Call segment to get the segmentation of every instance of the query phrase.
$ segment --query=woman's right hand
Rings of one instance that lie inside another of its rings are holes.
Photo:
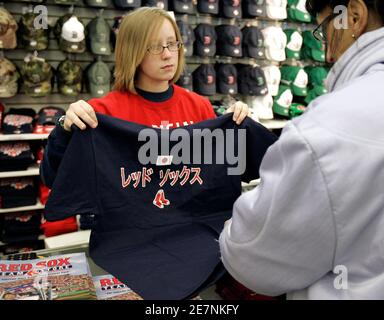
[[[96,128],[98,124],[96,115],[94,110],[91,105],[86,102],[80,99],[79,101],[72,103],[67,110],[63,126],[65,131],[71,131],[71,125],[74,124],[82,130],[86,129],[86,124],[93,128]]]

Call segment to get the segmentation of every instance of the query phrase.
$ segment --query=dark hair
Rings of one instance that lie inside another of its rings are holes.
[[[319,13],[328,7],[332,9],[339,5],[342,5],[347,6],[350,0],[307,0],[306,5],[308,12],[312,15],[316,17]],[[383,23],[384,21],[384,1],[382,0],[364,0],[365,3],[367,7],[377,13],[380,17]]]

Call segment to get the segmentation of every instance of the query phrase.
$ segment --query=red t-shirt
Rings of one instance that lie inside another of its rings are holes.
[[[173,85],[174,91],[173,96],[168,100],[164,102],[152,102],[143,98],[139,95],[128,92],[113,91],[101,98],[92,99],[88,102],[94,109],[97,112],[119,118],[128,121],[148,126],[160,128],[162,122],[168,122],[168,128],[173,128],[188,125],[216,117],[215,113],[209,100],[205,98],[176,85]]]

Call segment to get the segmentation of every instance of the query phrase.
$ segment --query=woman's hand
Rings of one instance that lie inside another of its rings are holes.
[[[86,124],[93,128],[96,128],[98,124],[95,112],[91,105],[86,102],[80,99],[79,101],[72,103],[69,107],[66,113],[64,124],[63,126],[65,131],[71,131],[71,125],[74,124],[82,130],[86,129]]]
[[[241,124],[244,119],[251,114],[251,112],[247,104],[244,103],[240,101],[238,101],[233,104],[227,109],[226,113],[234,112],[233,117],[233,121],[235,121],[237,125]]]

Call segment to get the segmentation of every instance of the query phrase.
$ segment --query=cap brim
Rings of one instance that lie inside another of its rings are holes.
[[[268,6],[267,4],[266,8],[267,16],[271,19],[283,20],[287,18],[287,11],[285,7],[272,6]]]
[[[273,105],[273,111],[274,113],[279,115],[288,117],[289,115],[289,107],[283,106],[279,104],[275,101]]]
[[[307,13],[297,10],[293,10],[293,12],[295,19],[296,20],[300,22],[304,22],[308,23],[311,22],[311,17],[309,13]]]
[[[108,5],[107,1],[105,0],[85,0],[85,1],[89,6],[96,7],[107,7]]]
[[[65,52],[72,53],[81,53],[85,52],[86,47],[85,43],[85,39],[79,42],[70,42],[62,38],[60,38],[59,45],[60,49]]]
[[[209,85],[196,82],[193,86],[194,90],[195,91],[202,95],[208,96],[216,94],[216,84],[211,84]]]
[[[247,7],[248,14],[255,17],[266,17],[266,13],[264,8],[265,7],[252,4],[248,4]]]
[[[193,5],[191,3],[187,4],[183,2],[177,0],[173,2],[174,6],[174,11],[178,13],[193,13]]]
[[[16,95],[18,90],[18,86],[17,81],[14,81],[0,86],[0,97],[3,98],[7,98],[12,97]]]
[[[216,53],[216,44],[212,44],[208,46],[204,46],[197,43],[196,43],[195,47],[195,51],[198,56],[203,57],[213,57]]]
[[[92,38],[90,42],[91,46],[91,50],[93,54],[102,55],[110,55],[111,53],[111,45],[108,43],[104,43],[93,41]]]
[[[291,89],[292,87],[292,91],[295,96],[306,96],[308,92],[307,88],[306,87],[304,88],[299,87],[293,84],[292,83]]]
[[[300,51],[293,51],[287,48],[286,49],[286,57],[290,59],[294,59],[299,60],[300,58]]]
[[[226,45],[222,45],[220,52],[221,55],[231,57],[242,57],[243,53],[242,54],[242,49],[241,45],[237,46],[235,46],[224,44]]]
[[[104,96],[106,94],[110,91],[110,86],[109,84],[103,85],[96,85],[92,83],[89,83],[89,86],[90,92],[93,96],[100,97]]]
[[[246,51],[245,49],[244,52],[245,53],[247,52],[250,57],[256,59],[265,59],[265,52],[264,48],[260,48],[256,47],[248,46]]]
[[[219,12],[218,2],[210,4],[206,2],[201,2],[199,1],[197,5],[197,8],[200,13],[213,14],[218,14]]]
[[[241,18],[242,16],[242,11],[241,7],[224,6],[223,9],[223,13],[225,17],[232,18]]]
[[[311,55],[314,60],[321,62],[325,62],[325,55],[324,51],[317,50],[315,49],[311,49]]]
[[[40,83],[36,84],[29,83],[25,81],[24,82],[24,89],[26,94],[30,96],[38,97],[47,95],[51,93],[52,89],[51,81],[49,79],[48,81],[44,81]]]
[[[58,85],[60,93],[64,94],[62,95],[77,96],[81,91],[81,83],[71,85],[61,84]]]
[[[286,56],[285,51],[284,49],[278,50],[267,48],[266,51],[266,56],[268,59],[269,60],[281,62],[285,60],[286,60]]]
[[[222,94],[236,94],[238,93],[238,89],[237,84],[230,85],[222,81],[218,81],[217,88],[218,92]]]

